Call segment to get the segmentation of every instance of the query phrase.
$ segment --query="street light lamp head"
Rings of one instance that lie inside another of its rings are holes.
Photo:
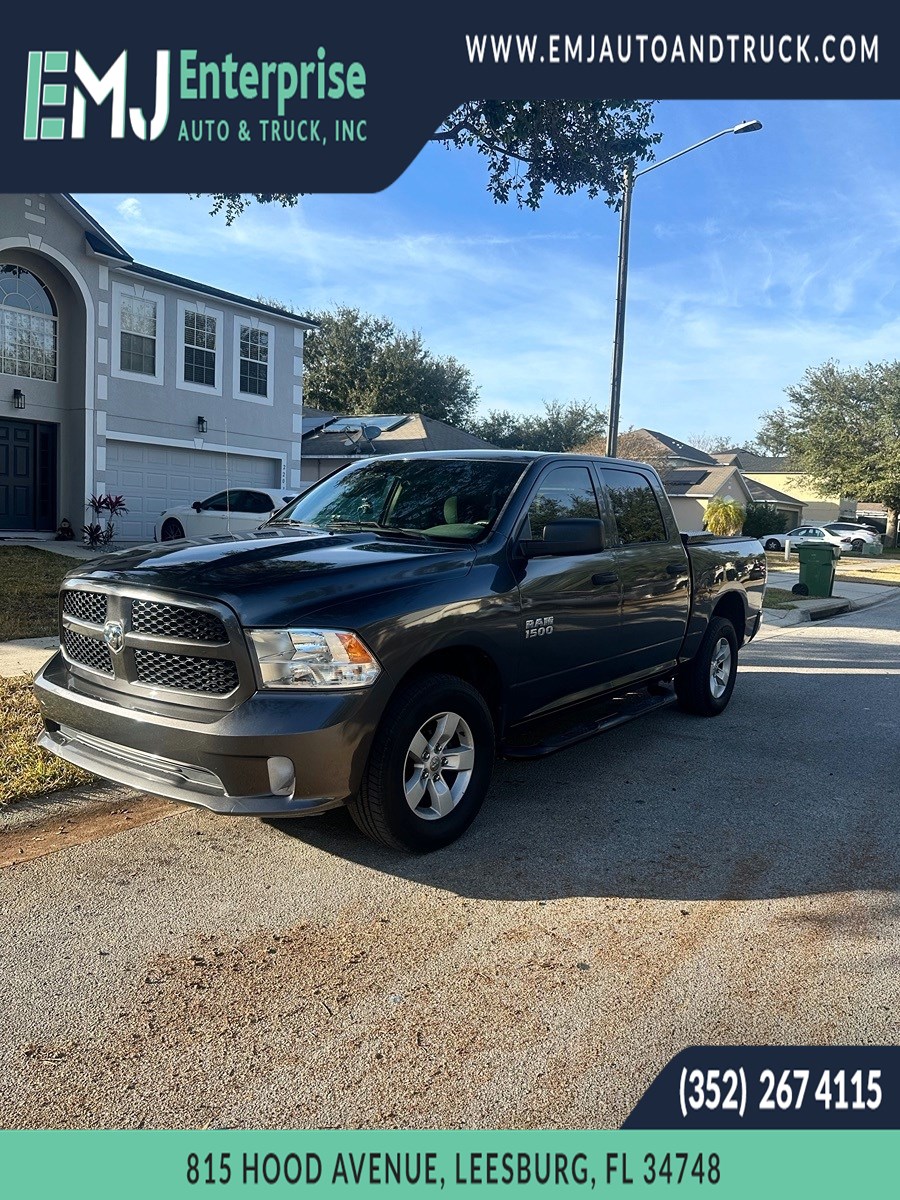
[[[739,123],[732,129],[732,133],[737,134],[759,131],[763,128],[762,123],[758,120],[750,120]]]

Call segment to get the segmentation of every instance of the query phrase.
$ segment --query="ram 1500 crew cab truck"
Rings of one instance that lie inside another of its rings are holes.
[[[525,757],[549,752],[673,699],[700,716],[715,716],[729,704],[740,647],[759,630],[766,571],[764,552],[757,540],[680,534],[659,477],[642,463],[581,455],[481,451],[379,456],[344,467],[287,505],[256,532],[128,549],[75,569],[62,583],[59,609],[61,648],[36,678],[45,748],[105,778],[224,813],[292,817],[346,804],[361,830],[387,844],[420,852],[448,844],[470,826],[487,794],[496,753]]]

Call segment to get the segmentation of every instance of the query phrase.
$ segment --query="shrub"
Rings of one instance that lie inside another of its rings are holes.
[[[114,535],[113,517],[129,512],[121,495],[105,494],[101,496],[91,495],[88,499],[86,506],[94,515],[95,520],[83,526],[83,541],[92,549],[110,546]],[[105,512],[106,516],[105,525],[101,525],[100,518]]]
[[[752,501],[747,506],[743,527],[744,534],[751,537],[761,538],[769,534],[776,534],[786,532],[787,520],[787,514],[780,511],[770,504]]]

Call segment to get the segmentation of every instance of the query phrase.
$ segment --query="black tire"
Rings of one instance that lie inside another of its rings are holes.
[[[363,833],[386,846],[418,853],[432,852],[453,842],[463,834],[477,816],[490,784],[495,754],[495,732],[489,708],[481,694],[467,682],[448,674],[431,674],[412,681],[398,692],[387,708],[376,733],[359,793],[347,803],[353,820]],[[467,780],[465,771],[431,765],[439,776],[426,786],[428,767],[440,754],[431,754],[431,731],[436,730],[434,719],[440,715],[459,719],[447,746],[451,760],[458,744],[461,762],[473,761]],[[460,796],[443,816],[435,811],[434,788],[448,788],[448,795],[460,784]],[[429,749],[422,752],[421,763],[414,748],[419,737]],[[418,786],[425,787],[418,809],[412,806]]]
[[[675,683],[679,706],[683,710],[699,716],[710,717],[717,716],[727,707],[733,691],[736,677],[738,648],[736,634],[733,624],[726,618],[714,617],[710,622],[695,658],[681,668],[676,676]],[[713,659],[727,657],[728,667],[723,689],[719,691],[721,673],[713,674]],[[727,643],[727,656],[723,651]]]
[[[183,539],[185,535],[183,527],[179,521],[173,518],[169,518],[163,524],[161,531],[161,539],[162,541]]]
[[[851,549],[857,552],[861,552],[863,548],[864,544],[863,539],[854,539],[851,543]]]
[[[784,548],[781,545],[776,539],[771,538],[766,540],[763,548],[768,551],[778,551]]]

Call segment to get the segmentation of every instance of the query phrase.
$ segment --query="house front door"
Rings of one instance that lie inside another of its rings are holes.
[[[15,531],[52,530],[56,525],[55,499],[56,483],[56,427],[49,424],[0,418],[0,530]]]

